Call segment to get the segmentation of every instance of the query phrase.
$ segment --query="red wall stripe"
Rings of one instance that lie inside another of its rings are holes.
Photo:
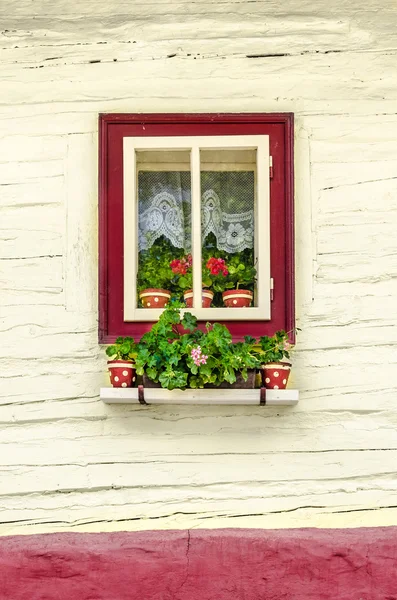
[[[397,527],[379,528],[325,530],[313,529],[277,530],[239,530],[161,531],[101,534],[68,533],[0,538],[0,600],[11,600],[257,600],[397,600]]]

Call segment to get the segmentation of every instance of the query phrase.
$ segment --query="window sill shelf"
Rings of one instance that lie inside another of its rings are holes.
[[[162,404],[185,405],[252,405],[275,406],[288,406],[297,405],[299,398],[299,390],[290,389],[280,390],[266,390],[266,394],[262,394],[261,402],[261,389],[210,389],[170,390],[159,388],[144,388],[143,393],[144,400],[139,398],[138,388],[121,388],[105,387],[100,389],[100,399],[107,404]]]

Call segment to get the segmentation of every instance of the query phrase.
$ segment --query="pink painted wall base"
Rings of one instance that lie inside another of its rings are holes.
[[[397,600],[397,527],[335,530],[304,529],[298,530],[243,530],[159,531],[131,533],[91,534],[68,533],[0,538],[0,600],[252,600]]]

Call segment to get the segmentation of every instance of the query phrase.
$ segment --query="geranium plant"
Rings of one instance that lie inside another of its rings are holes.
[[[193,255],[189,254],[179,259],[173,259],[170,263],[170,267],[172,272],[175,276],[176,284],[181,290],[191,289],[193,284],[192,281],[193,277],[192,268],[192,256]]]
[[[108,368],[110,376],[110,380],[113,387],[130,387],[136,378],[136,375],[133,363],[137,350],[137,346],[132,337],[118,337],[115,342],[106,349],[106,353],[110,359],[108,362]]]
[[[284,389],[287,384],[291,368],[290,362],[283,362],[284,358],[290,359],[289,351],[291,347],[289,340],[288,333],[282,330],[276,332],[273,336],[263,336],[259,338],[259,357],[262,364],[262,383],[266,388],[273,389]]]
[[[260,352],[261,360],[263,364],[271,363],[280,361],[284,358],[290,359],[289,351],[291,347],[288,334],[283,330],[275,332],[274,336],[263,336],[259,338]]]
[[[146,374],[149,379],[167,389],[201,388],[208,385],[217,387],[225,382],[232,384],[236,382],[238,375],[247,381],[248,369],[257,369],[260,365],[260,360],[254,348],[255,339],[247,336],[243,342],[233,343],[231,334],[225,325],[207,323],[204,330],[197,328],[197,318],[188,312],[181,317],[180,309],[183,305],[175,303],[164,310],[159,320],[141,339],[137,347],[136,367],[138,375]]]
[[[208,259],[206,266],[209,270],[209,274],[206,283],[207,285],[211,285],[214,292],[221,292],[223,301],[227,307],[239,307],[250,306],[253,296],[254,287],[256,278],[256,269],[252,261],[246,260],[246,252],[242,252],[229,255],[227,261],[222,258],[213,256]]]
[[[138,262],[137,288],[139,292],[148,288],[170,289],[174,275],[170,266],[171,261],[175,250],[167,240],[161,238],[148,249],[139,253]]]
[[[131,362],[135,357],[135,366],[137,374],[148,378],[150,385],[157,385],[170,390],[177,389],[213,387],[238,384],[238,387],[254,387],[254,377],[257,369],[262,369],[263,385],[269,388],[280,389],[285,388],[291,364],[280,362],[283,358],[289,358],[290,345],[286,331],[278,331],[272,336],[263,336],[257,340],[247,335],[242,342],[233,342],[231,334],[225,325],[217,323],[212,324],[208,323],[202,328],[197,327],[197,318],[188,312],[181,314],[182,303],[175,301],[165,308],[159,319],[137,344],[132,338],[117,338],[116,342],[107,348],[106,354],[117,362]],[[108,367],[114,371],[111,375],[112,384],[118,387],[129,385],[126,371],[124,365]],[[244,385],[250,375],[252,385]],[[132,382],[135,376],[135,369],[132,373]]]
[[[230,256],[227,263],[228,277],[227,275],[225,289],[238,289],[242,287],[253,290],[256,278],[256,268],[254,264],[244,260],[240,253],[237,253]]]
[[[132,360],[135,358],[137,350],[137,345],[132,337],[118,337],[115,342],[115,343],[107,347],[106,352],[107,356],[113,361],[117,360],[121,360],[125,361]]]
[[[203,268],[203,273],[202,277],[204,285],[212,288],[214,292],[220,292],[224,290],[226,283],[226,279],[229,273],[226,263],[225,259],[212,256],[205,261],[205,271]]]

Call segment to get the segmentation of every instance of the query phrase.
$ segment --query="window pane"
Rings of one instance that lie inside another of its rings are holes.
[[[138,243],[138,273],[137,278],[138,306],[146,308],[163,308],[171,298],[183,299],[182,286],[189,290],[192,286],[191,253],[191,192],[190,151],[168,151],[137,151]]]
[[[213,296],[211,305],[208,297],[206,306],[236,308],[257,305],[255,285],[256,275],[254,214],[255,214],[256,150],[201,150],[201,218],[203,263],[202,268],[203,296]]]

